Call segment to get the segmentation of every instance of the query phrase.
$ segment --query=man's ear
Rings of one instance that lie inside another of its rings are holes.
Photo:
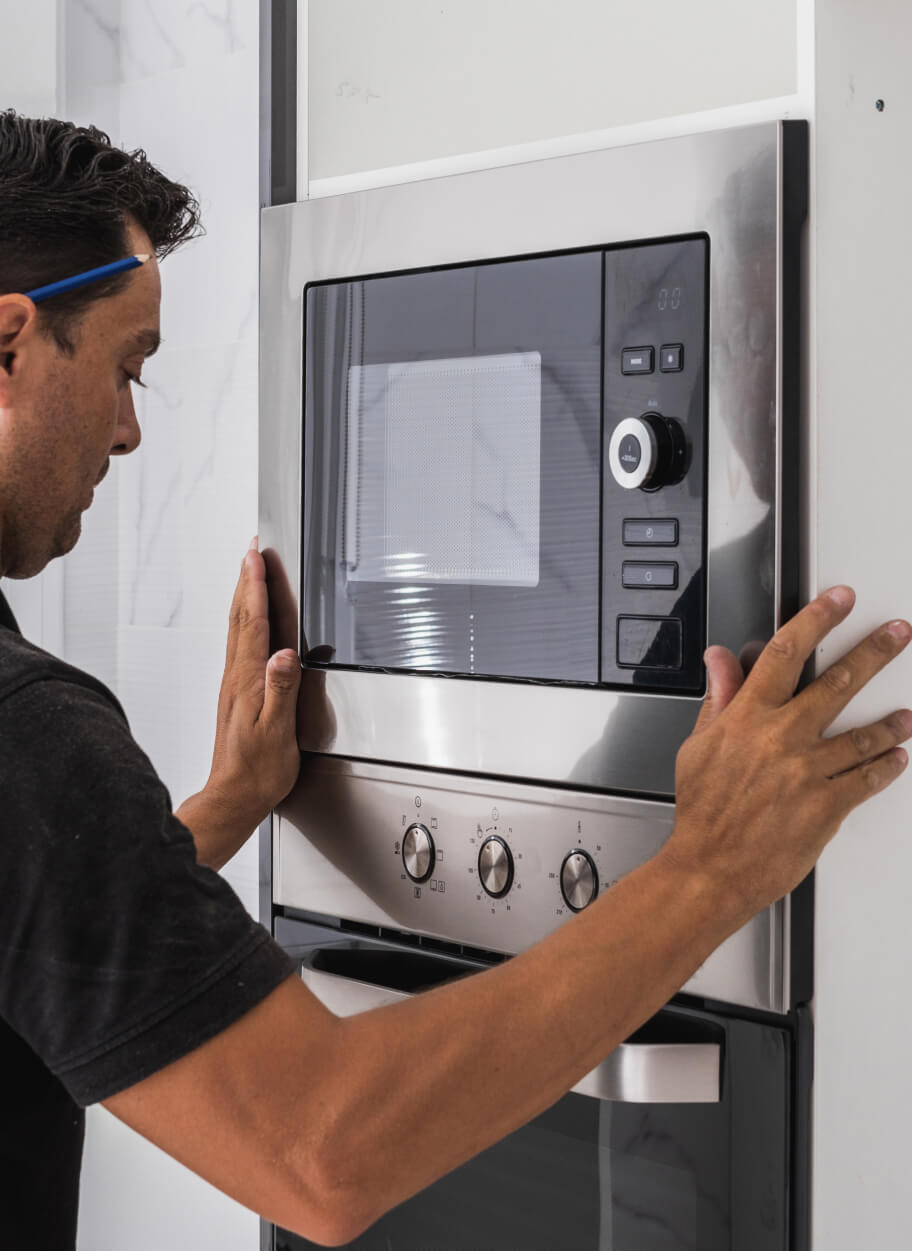
[[[19,355],[33,338],[37,330],[37,313],[34,303],[22,294],[2,294],[0,298],[0,407],[10,402],[7,392],[17,366]]]

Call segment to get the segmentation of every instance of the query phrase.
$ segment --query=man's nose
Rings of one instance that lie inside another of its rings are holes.
[[[115,429],[111,450],[111,455],[125,455],[135,451],[141,441],[141,431],[136,415],[132,387],[128,387],[124,392],[119,406],[117,425]]]

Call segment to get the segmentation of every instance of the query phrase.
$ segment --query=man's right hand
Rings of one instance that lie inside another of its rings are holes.
[[[827,738],[823,734],[859,690],[906,646],[912,636],[910,623],[898,619],[880,627],[795,696],[803,666],[829,631],[848,617],[855,595],[848,587],[835,587],[816,598],[778,631],[745,678],[735,657],[725,648],[711,647],[705,656],[710,687],[694,732],[681,747],[676,764],[676,826],[661,855],[685,871],[710,881],[739,924],[795,887],[806,875],[850,811],[894,781],[908,764],[908,754],[896,745],[912,736],[912,710],[897,710],[880,721]]]

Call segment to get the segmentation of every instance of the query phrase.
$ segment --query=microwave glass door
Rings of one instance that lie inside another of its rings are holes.
[[[306,288],[303,532],[304,639],[309,647],[331,646],[334,664],[378,670],[579,683],[694,688],[699,685],[704,612],[702,494],[706,242],[702,239],[610,250],[602,249],[314,284]],[[606,467],[611,433],[622,420],[660,410],[673,410],[687,463],[687,479],[648,491],[621,489]]]

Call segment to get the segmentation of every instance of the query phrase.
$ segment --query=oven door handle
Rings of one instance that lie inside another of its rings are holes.
[[[719,1103],[721,1094],[721,1042],[684,1042],[664,1041],[660,1043],[624,1042],[573,1087],[574,1092],[607,1101],[635,1103]],[[305,965],[301,971],[302,980],[323,1003],[338,1016],[347,1016],[412,997],[408,993],[311,968]]]

